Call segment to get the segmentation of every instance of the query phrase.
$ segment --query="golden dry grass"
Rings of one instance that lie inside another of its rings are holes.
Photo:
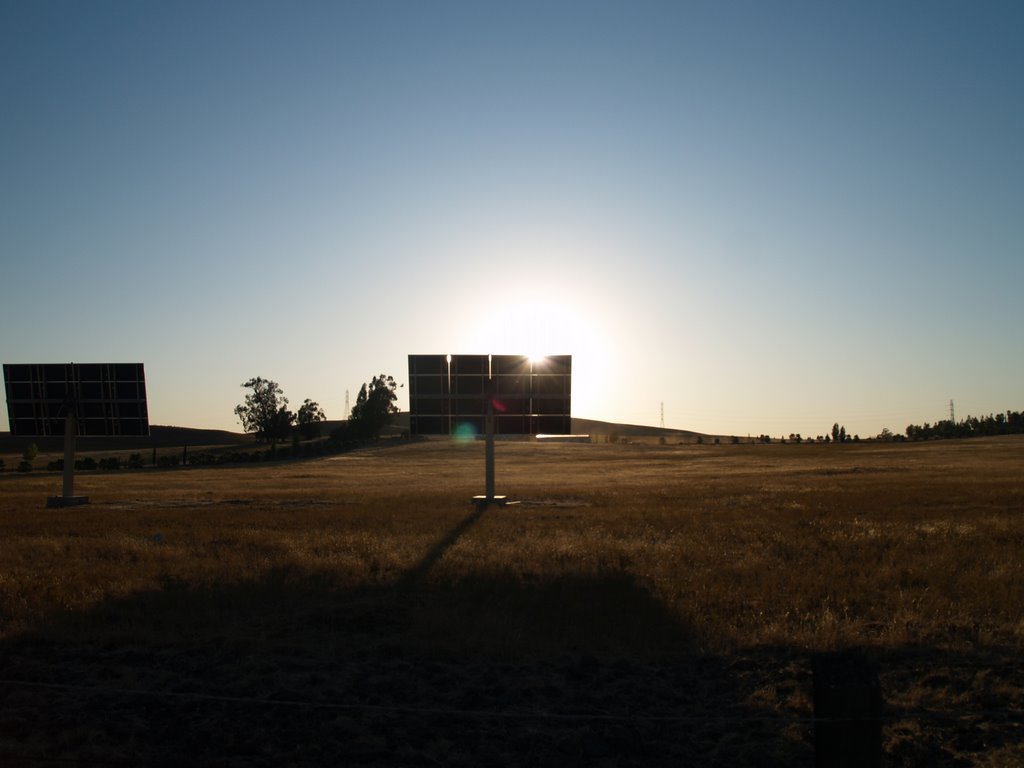
[[[1024,636],[1021,609],[1024,585],[1024,482],[1021,477],[1024,442],[1008,440],[902,446],[640,446],[501,444],[498,448],[498,489],[523,503],[487,512],[443,553],[425,576],[441,584],[493,574],[534,583],[569,576],[627,575],[652,596],[705,647],[716,650],[782,643],[815,649],[840,645],[1020,643]],[[76,490],[93,498],[90,507],[61,510],[43,509],[44,496],[59,492],[59,475],[5,476],[0,491],[0,631],[7,635],[62,611],[83,611],[106,599],[160,586],[167,578],[200,585],[253,581],[280,569],[318,574],[339,588],[395,582],[416,567],[419,560],[469,513],[468,498],[482,487],[481,447],[431,443],[370,450],[314,461],[234,468],[79,475]]]
[[[474,512],[468,499],[483,489],[482,445],[442,441],[388,446],[312,461],[227,468],[79,474],[75,490],[92,498],[88,508],[43,509],[44,497],[59,492],[59,475],[0,476],[0,641],[39,675],[40,659],[24,647],[76,647],[60,656],[69,677],[95,686],[96,667],[78,663],[86,648],[201,649],[230,649],[231,658],[258,658],[276,673],[292,659],[383,658],[471,659],[493,677],[495,665],[513,665],[519,678],[542,674],[572,681],[568,660],[591,659],[597,676],[618,664],[638,665],[630,674],[654,690],[696,659],[714,667],[702,673],[716,703],[742,712],[784,717],[769,737],[751,730],[728,749],[712,736],[679,746],[651,735],[673,761],[695,755],[711,762],[785,764],[807,760],[808,654],[845,647],[865,648],[881,660],[889,713],[886,748],[893,764],[943,763],[1010,765],[1024,758],[1021,739],[1010,736],[1024,687],[1017,658],[1024,643],[1024,439],[1003,438],[926,444],[655,446],[498,443],[498,490],[521,503]],[[570,751],[584,760],[634,754],[576,733]],[[46,755],[39,738],[14,729],[6,740],[35,755]],[[546,733],[535,753],[568,759],[557,737]],[[412,762],[435,760],[438,748],[416,739]],[[232,676],[260,689],[249,667],[231,662]],[[691,712],[694,706],[659,700],[650,706]],[[637,757],[635,764],[659,764],[662,753]],[[362,762],[385,762],[370,744]],[[449,753],[472,764],[481,752]],[[155,682],[135,669],[132,685]],[[970,719],[974,710],[1010,713]],[[290,696],[327,695],[315,687]],[[7,664],[6,676],[24,675]]]

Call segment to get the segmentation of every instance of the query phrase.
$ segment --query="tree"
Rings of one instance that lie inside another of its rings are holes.
[[[325,413],[318,403],[307,398],[299,408],[297,412],[297,425],[300,432],[305,439],[311,439],[320,435],[320,423],[326,420]]]
[[[256,376],[240,386],[254,390],[245,396],[245,403],[235,407],[234,412],[238,417],[245,432],[255,434],[258,439],[268,441],[273,449],[276,445],[277,440],[287,437],[296,416],[287,409],[288,400],[283,395],[283,391],[276,382]]]
[[[392,415],[398,412],[398,408],[393,404],[397,398],[397,384],[393,377],[382,374],[374,377],[369,384],[362,385],[349,417],[349,428],[354,437],[364,440],[377,438],[384,427],[390,422]]]
[[[838,443],[840,438],[840,427],[838,423],[834,423],[831,432],[831,439],[833,443]]]

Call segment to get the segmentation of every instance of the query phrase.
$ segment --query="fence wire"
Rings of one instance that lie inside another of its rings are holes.
[[[256,706],[320,709],[387,714],[416,715],[439,717],[484,719],[615,722],[688,723],[721,722],[784,723],[810,726],[816,723],[849,722],[852,718],[822,717],[785,713],[766,715],[739,713],[689,715],[676,714],[666,715],[635,713],[585,712],[569,713],[538,710],[502,710],[429,707],[255,697],[193,692],[158,691],[143,689],[3,679],[0,685],[96,695],[135,696]],[[900,711],[874,718],[855,718],[860,721],[878,721],[884,724],[909,721],[940,721],[953,722],[986,719],[999,719],[1009,725],[1024,725],[1024,709],[984,709],[956,713],[934,710]]]

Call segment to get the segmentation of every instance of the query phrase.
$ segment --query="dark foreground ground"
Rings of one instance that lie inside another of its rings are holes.
[[[407,588],[375,593],[332,594],[284,577],[263,585],[203,593],[177,586],[131,599],[145,604],[146,625],[107,641],[97,638],[95,616],[90,618],[87,638],[77,636],[74,620],[5,643],[0,669],[0,765],[159,765],[261,766],[301,765],[806,766],[814,764],[810,659],[795,649],[765,648],[720,658],[699,651],[642,661],[594,656],[584,643],[550,658],[476,652],[423,618],[448,601],[470,605],[467,595]],[[889,698],[885,711],[886,765],[1014,765],[1020,740],[1021,666],[1010,653],[943,654],[930,648],[875,653]],[[922,682],[947,704],[938,709],[894,703],[901,688],[920,689]],[[669,635],[677,630],[641,598],[628,620]],[[480,590],[498,600],[521,600],[508,584],[475,585],[471,601],[482,613],[499,610],[478,601]],[[528,599],[539,613],[592,609],[561,605],[557,584]],[[409,633],[423,633],[458,650],[423,653],[408,649]],[[204,617],[185,626],[166,626],[160,617],[178,617],[182,600]],[[139,616],[139,606],[106,605],[103,611]],[[593,589],[626,591],[630,585],[612,580]]]

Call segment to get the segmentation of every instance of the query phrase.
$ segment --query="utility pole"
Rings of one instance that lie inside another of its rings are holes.
[[[350,390],[346,389],[345,394],[345,419],[347,420],[350,415],[350,404],[349,391]]]
[[[954,401],[951,399],[949,403],[950,421],[951,423],[955,424],[954,407]]]
[[[660,404],[660,425],[663,430],[665,428],[664,411],[664,403],[663,400]]]

